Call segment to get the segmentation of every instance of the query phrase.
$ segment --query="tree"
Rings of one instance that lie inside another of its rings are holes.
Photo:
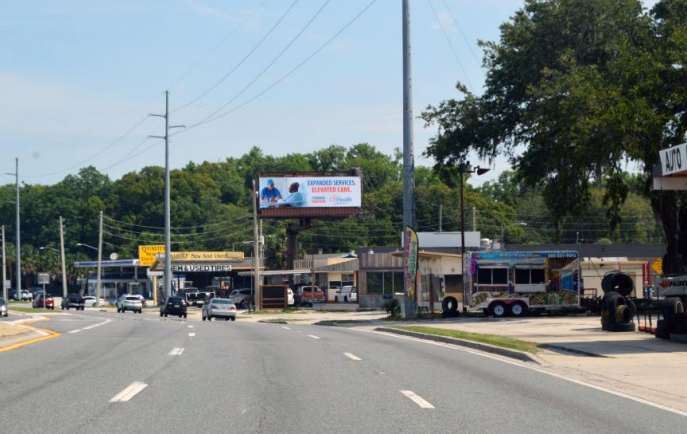
[[[438,169],[462,162],[470,151],[476,151],[483,159],[508,154],[519,178],[526,186],[540,187],[553,221],[556,239],[561,240],[565,218],[582,216],[590,203],[592,180],[603,179],[606,186],[604,199],[611,229],[622,221],[621,209],[630,189],[621,164],[624,160],[638,161],[648,181],[660,149],[682,141],[687,124],[686,36],[687,12],[682,1],[666,0],[659,2],[650,14],[644,11],[640,0],[526,0],[524,7],[501,27],[500,42],[483,43],[487,71],[485,91],[481,96],[472,95],[460,83],[457,88],[465,95],[462,99],[445,101],[423,113],[426,123],[438,125],[438,134],[430,143],[427,154],[435,158]],[[682,205],[679,193],[667,192],[651,195],[653,209],[661,219],[668,246],[667,273],[685,269],[687,254],[682,259],[677,250],[678,213]],[[646,184],[645,195],[650,193]]]

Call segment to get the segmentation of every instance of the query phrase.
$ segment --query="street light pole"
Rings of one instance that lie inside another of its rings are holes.
[[[17,283],[16,293],[17,299],[19,299],[21,288],[21,253],[20,230],[20,203],[19,180],[18,157],[15,160],[15,167],[16,169],[14,173],[7,173],[5,174],[15,176],[16,202],[16,242],[15,246],[16,252],[16,285]]]
[[[5,245],[5,227],[3,224],[2,229],[2,277],[3,299],[8,301],[7,294],[7,288],[5,284],[6,280],[6,268]]]
[[[66,263],[64,242],[64,233],[63,220],[61,215],[60,217],[60,236],[61,250],[60,248],[61,259],[63,287],[63,297],[66,298],[67,296],[67,286]]]
[[[100,308],[101,285],[102,283],[101,275],[102,269],[102,247],[103,239],[102,241],[103,229],[103,211],[100,211],[99,237],[98,254],[97,276],[96,291],[96,307]]]

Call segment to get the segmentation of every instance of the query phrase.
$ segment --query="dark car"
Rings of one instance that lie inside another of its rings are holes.
[[[32,302],[33,308],[39,308],[54,309],[54,299],[52,295],[48,294],[47,297],[44,293],[40,293]]]
[[[82,295],[76,293],[72,293],[67,297],[62,299],[61,308],[63,310],[69,310],[70,308],[74,308],[77,310],[84,310],[85,306],[85,301]]]
[[[160,316],[177,315],[180,317],[187,318],[187,309],[188,303],[181,297],[167,297],[167,298],[160,308]]]
[[[3,299],[5,298],[0,297],[0,316],[4,316],[7,317],[8,315],[8,307],[6,301]]]

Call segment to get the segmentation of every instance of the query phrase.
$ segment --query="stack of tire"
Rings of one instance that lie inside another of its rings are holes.
[[[632,279],[628,274],[621,272],[610,272],[603,276],[601,284],[604,295],[601,301],[601,318],[602,330],[617,332],[626,331],[635,331],[636,325],[633,321],[637,311],[634,303],[629,297],[634,288],[634,283]]]
[[[685,303],[683,299],[677,296],[670,296],[663,299],[661,303],[661,312],[663,319],[658,320],[655,334],[656,338],[669,339],[671,334],[687,334],[687,316],[685,313]]]

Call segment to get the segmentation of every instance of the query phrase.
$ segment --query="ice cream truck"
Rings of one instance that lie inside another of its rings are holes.
[[[487,315],[502,317],[508,315],[517,317],[524,315],[529,311],[534,313],[548,311],[580,311],[581,275],[579,253],[575,251],[532,251],[526,252],[484,251],[468,253],[463,259],[463,306],[470,311],[482,311]]]

